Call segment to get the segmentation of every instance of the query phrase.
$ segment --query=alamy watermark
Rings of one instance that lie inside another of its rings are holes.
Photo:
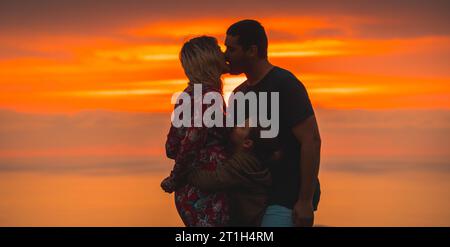
[[[270,109],[269,108],[267,92],[259,92],[258,95],[254,92],[249,92],[245,93],[239,92],[230,94],[229,103],[226,109],[226,120],[223,119],[223,104],[222,95],[217,92],[208,92],[203,97],[201,84],[194,84],[194,106],[191,105],[191,97],[188,93],[184,92],[175,93],[171,99],[171,104],[178,104],[182,101],[174,110],[171,116],[171,120],[174,127],[192,127],[192,122],[194,127],[223,127],[225,121],[225,127],[245,127],[246,106],[247,101],[249,105],[248,109],[249,123],[249,127],[255,127],[259,125],[262,128],[260,133],[262,138],[273,138],[277,136],[279,131],[279,92],[270,92]],[[203,104],[211,105],[202,113]],[[267,117],[270,110],[270,119]],[[193,110],[193,122],[192,119],[192,108]]]

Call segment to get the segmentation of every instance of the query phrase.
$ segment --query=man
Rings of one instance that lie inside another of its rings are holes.
[[[230,74],[236,75],[244,73],[248,79],[237,87],[233,92],[255,92],[258,96],[260,92],[279,92],[280,107],[279,118],[280,128],[278,136],[282,155],[280,160],[269,167],[273,180],[272,186],[269,198],[269,203],[262,221],[262,226],[312,226],[314,221],[314,211],[317,207],[320,190],[318,175],[320,160],[321,139],[313,109],[305,88],[301,82],[290,72],[273,65],[268,61],[267,53],[268,41],[264,28],[260,23],[254,20],[242,20],[230,26],[227,32],[225,43],[226,47],[225,57],[230,67]]]

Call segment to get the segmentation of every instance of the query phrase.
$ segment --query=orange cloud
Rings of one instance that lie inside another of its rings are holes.
[[[187,37],[203,34],[216,35],[222,43],[225,30],[234,19],[199,18],[180,21],[155,21],[120,29],[115,33],[96,36],[46,35],[37,36],[33,42],[28,42],[25,36],[2,36],[1,42],[20,51],[14,59],[0,59],[0,87],[0,108],[24,111],[72,112],[85,109],[104,109],[124,111],[171,111],[170,99],[171,94],[184,88],[186,79],[178,60],[178,53],[182,43]],[[262,17],[270,38],[269,56],[274,64],[292,70],[307,87],[315,105],[328,108],[431,108],[450,108],[447,97],[450,91],[447,63],[450,52],[449,37],[427,37],[396,39],[363,39],[354,34],[356,25],[373,24],[381,21],[372,17],[344,17],[337,19],[323,16],[307,17]],[[227,93],[246,78],[240,77],[227,79],[225,84]]]

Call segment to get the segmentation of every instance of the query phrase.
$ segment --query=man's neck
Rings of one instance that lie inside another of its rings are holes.
[[[247,78],[247,84],[249,85],[253,85],[257,84],[260,80],[264,78],[267,73],[274,67],[268,60],[264,59],[257,62],[249,68],[248,72],[245,73],[245,74]]]

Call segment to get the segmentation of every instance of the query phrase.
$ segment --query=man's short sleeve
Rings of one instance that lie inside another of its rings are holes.
[[[286,121],[287,127],[292,128],[297,124],[305,120],[310,116],[314,115],[314,111],[307,92],[306,89],[302,83],[292,75],[291,75],[280,80],[280,109],[281,117]]]

